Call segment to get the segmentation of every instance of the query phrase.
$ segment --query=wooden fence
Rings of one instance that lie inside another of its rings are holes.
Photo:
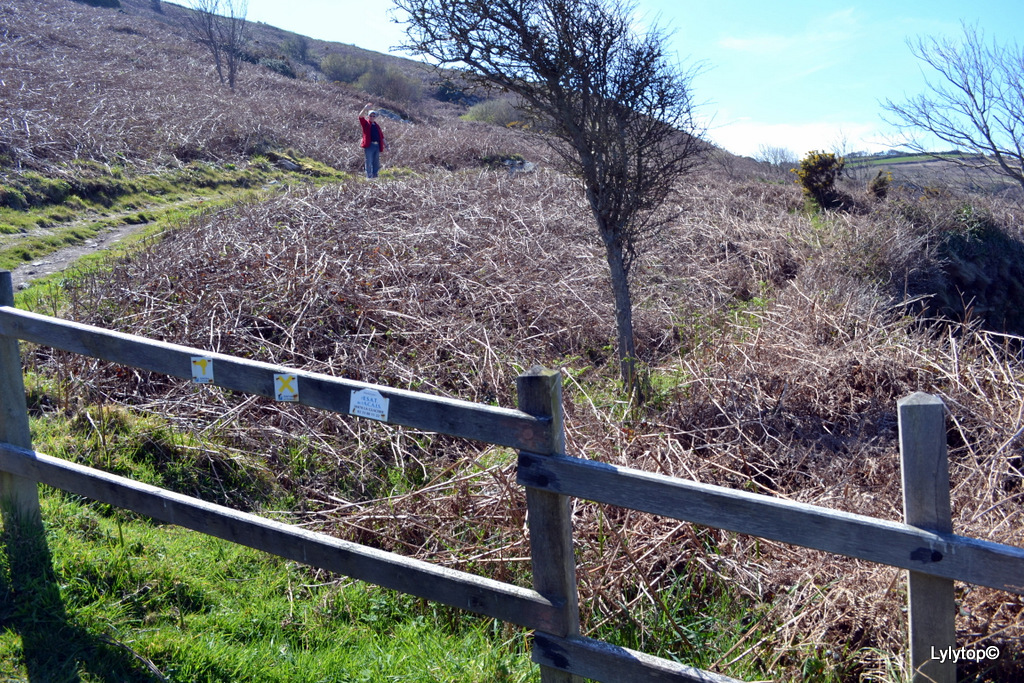
[[[932,656],[955,646],[953,579],[1024,595],[1024,549],[952,534],[945,442],[945,409],[939,398],[917,393],[898,403],[906,524],[902,524],[581,459],[566,455],[562,422],[560,373],[536,368],[517,378],[518,410],[505,409],[309,373],[97,328],[15,309],[9,272],[0,277],[0,499],[24,519],[39,520],[38,482],[296,561],[534,630],[533,660],[540,665],[543,683],[578,682],[583,677],[607,683],[650,681],[723,682],[733,679],[581,636],[569,497],[582,498],[902,568],[909,571],[909,655],[915,681],[955,682],[955,663]],[[322,409],[518,449],[518,480],[526,489],[534,588],[527,589],[375,549],[199,500],[42,454],[32,449],[19,352],[19,339],[138,368]]]

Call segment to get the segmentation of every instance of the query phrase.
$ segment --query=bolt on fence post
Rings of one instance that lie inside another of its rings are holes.
[[[575,636],[580,634],[578,596],[576,579],[570,497],[527,487],[526,492],[534,590],[551,600],[561,602],[566,632],[558,636]],[[563,425],[561,378],[559,370],[548,370],[535,366],[517,378],[518,406],[520,410],[532,415],[551,419],[548,452],[539,455],[564,454],[565,448]],[[582,679],[561,670],[541,665],[541,683],[581,683]]]
[[[0,442],[31,450],[32,446],[20,355],[19,342],[17,338],[0,335]],[[42,524],[37,482],[0,471],[0,502],[5,516],[12,513],[18,516],[22,522],[34,525]],[[12,278],[10,271],[0,271],[0,306],[14,307],[14,294]]]
[[[898,401],[899,434],[905,522],[910,525],[942,533],[952,533],[952,523],[946,442],[945,407],[940,397],[918,392]],[[916,572],[908,571],[909,660],[913,683],[956,683],[956,664],[951,657],[935,656],[944,651],[951,652],[956,646],[955,616],[956,606],[953,581]],[[934,549],[923,548],[916,551],[923,563],[942,561],[941,553]]]

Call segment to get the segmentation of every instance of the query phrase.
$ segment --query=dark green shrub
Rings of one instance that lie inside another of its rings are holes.
[[[260,58],[258,62],[261,65],[269,69],[289,78],[297,78],[297,74],[292,66],[287,60],[270,58]]]
[[[434,95],[435,99],[444,102],[448,102],[470,106],[478,103],[482,100],[479,96],[473,95],[468,93],[458,84],[451,79],[446,78],[438,84]]]
[[[372,63],[371,59],[366,59],[334,53],[324,56],[320,63],[320,70],[330,82],[353,83],[357,81],[372,68]]]
[[[891,172],[880,170],[876,176],[868,183],[868,191],[871,196],[879,200],[884,199],[888,196],[893,177]]]
[[[356,85],[369,94],[400,102],[414,102],[422,97],[422,82],[407,76],[397,69],[385,68],[376,64],[359,78]]]
[[[308,40],[304,36],[298,35],[294,35],[286,38],[281,48],[287,56],[301,63],[310,63],[310,48]]]
[[[524,125],[525,116],[512,102],[506,99],[488,100],[472,105],[464,117],[467,120],[484,122],[507,127],[518,125]]]
[[[77,0],[75,1],[95,7],[116,8],[120,8],[121,6],[120,0]]]
[[[812,151],[801,161],[799,168],[793,170],[797,175],[806,197],[813,202],[820,208],[835,208],[843,203],[843,198],[836,188],[835,184],[845,166],[845,160],[831,153]]]

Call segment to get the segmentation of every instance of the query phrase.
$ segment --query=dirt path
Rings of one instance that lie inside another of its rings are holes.
[[[12,279],[15,290],[23,289],[33,280],[65,270],[81,257],[110,247],[129,235],[146,228],[148,224],[123,224],[103,231],[82,243],[61,249],[12,270]]]

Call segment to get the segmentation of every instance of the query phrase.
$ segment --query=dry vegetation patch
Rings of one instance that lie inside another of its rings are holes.
[[[185,344],[385,384],[513,406],[514,376],[534,362],[563,367],[568,444],[572,454],[895,520],[901,519],[895,400],[917,389],[940,394],[949,405],[955,527],[959,533],[1021,545],[1021,401],[1016,339],[966,326],[930,333],[891,295],[892,283],[858,276],[848,268],[858,249],[872,248],[884,263],[914,273],[933,256],[916,231],[898,245],[853,217],[814,221],[793,209],[800,203],[796,188],[698,178],[677,197],[680,219],[652,247],[637,280],[639,346],[650,375],[650,400],[643,407],[624,402],[605,363],[611,354],[611,304],[603,259],[574,182],[552,171],[523,176],[477,172],[289,191],[267,202],[204,215],[132,259],[74,283],[72,315],[80,320]],[[524,509],[510,454],[448,439],[193,388],[186,384],[82,363],[73,371],[87,395],[173,415],[181,428],[203,434],[217,426],[235,447],[256,451],[297,503],[293,514],[307,524],[355,539],[521,582],[527,580]],[[810,654],[856,652],[849,675],[898,669],[905,630],[903,585],[899,571],[578,501],[575,506],[582,596],[588,629],[605,629],[633,613],[680,613],[701,607],[661,599],[688,577],[702,575],[758,606],[756,625],[773,624],[769,635],[752,627],[716,659],[719,668],[750,660],[766,672],[795,672]],[[993,638],[1007,653],[1000,665],[1012,668],[1021,631],[1021,600],[1003,593],[964,587],[959,630],[964,643]],[[689,657],[685,637],[646,645]]]
[[[424,108],[405,123],[387,122],[390,167],[405,169],[400,180],[288,189],[265,201],[205,213],[130,258],[68,282],[69,318],[160,339],[366,381],[512,406],[515,375],[536,362],[563,369],[569,450],[576,455],[890,519],[901,519],[895,401],[915,389],[940,394],[948,406],[956,531],[1024,547],[1020,337],[982,330],[981,320],[939,327],[921,319],[920,312],[963,313],[974,295],[988,327],[1012,320],[1021,238],[1019,208],[953,193],[895,194],[880,204],[858,197],[855,213],[807,215],[797,187],[744,180],[708,170],[677,189],[674,223],[650,245],[634,281],[638,346],[648,379],[646,404],[631,404],[617,389],[612,359],[613,315],[606,265],[577,184],[548,167],[545,147],[515,131],[459,121],[446,111]],[[56,0],[19,1],[0,7],[0,160],[9,174],[37,168],[60,176],[76,159],[148,169],[199,160],[230,162],[285,147],[332,167],[357,171],[361,163],[355,114],[364,102],[351,90],[291,79],[258,67],[244,69],[234,94],[219,85],[202,50],[153,20]],[[74,385],[66,396],[39,399],[40,407],[83,413],[82,402],[112,402],[165,416],[205,445],[197,457],[272,473],[298,521],[339,535],[522,583],[529,582],[523,503],[511,453],[410,430],[339,418],[39,350],[29,357]],[[630,643],[688,659],[707,646],[709,665],[796,679],[812,656],[853,680],[859,674],[891,680],[902,665],[904,584],[899,571],[577,501],[581,596],[588,630],[628,632],[631,618],[664,624],[657,641]],[[1022,601],[1015,596],[961,586],[960,643],[999,643],[1004,653],[993,681],[1019,676]],[[751,610],[728,646],[702,644],[677,626],[685,616],[709,611],[723,594],[738,596]],[[517,154],[542,164],[533,175],[480,171],[480,165]]]
[[[267,68],[247,63],[241,71],[234,92],[221,85],[214,73],[212,61],[201,46],[188,40],[180,24],[181,9],[168,3],[162,16],[149,12],[112,10],[59,0],[18,1],[1,8],[0,97],[5,104],[0,115],[0,173],[39,170],[58,175],[74,175],[73,161],[88,161],[149,171],[194,161],[237,162],[256,154],[295,149],[298,154],[339,169],[356,172],[363,166],[357,115],[368,95],[336,84],[288,78]],[[480,165],[483,158],[540,151],[512,132],[481,134],[481,125],[462,122],[447,112],[443,124],[437,114],[445,108],[427,100],[412,108],[380,99],[376,106],[406,113],[408,122],[390,121],[385,124],[390,146],[384,164],[422,171]]]

